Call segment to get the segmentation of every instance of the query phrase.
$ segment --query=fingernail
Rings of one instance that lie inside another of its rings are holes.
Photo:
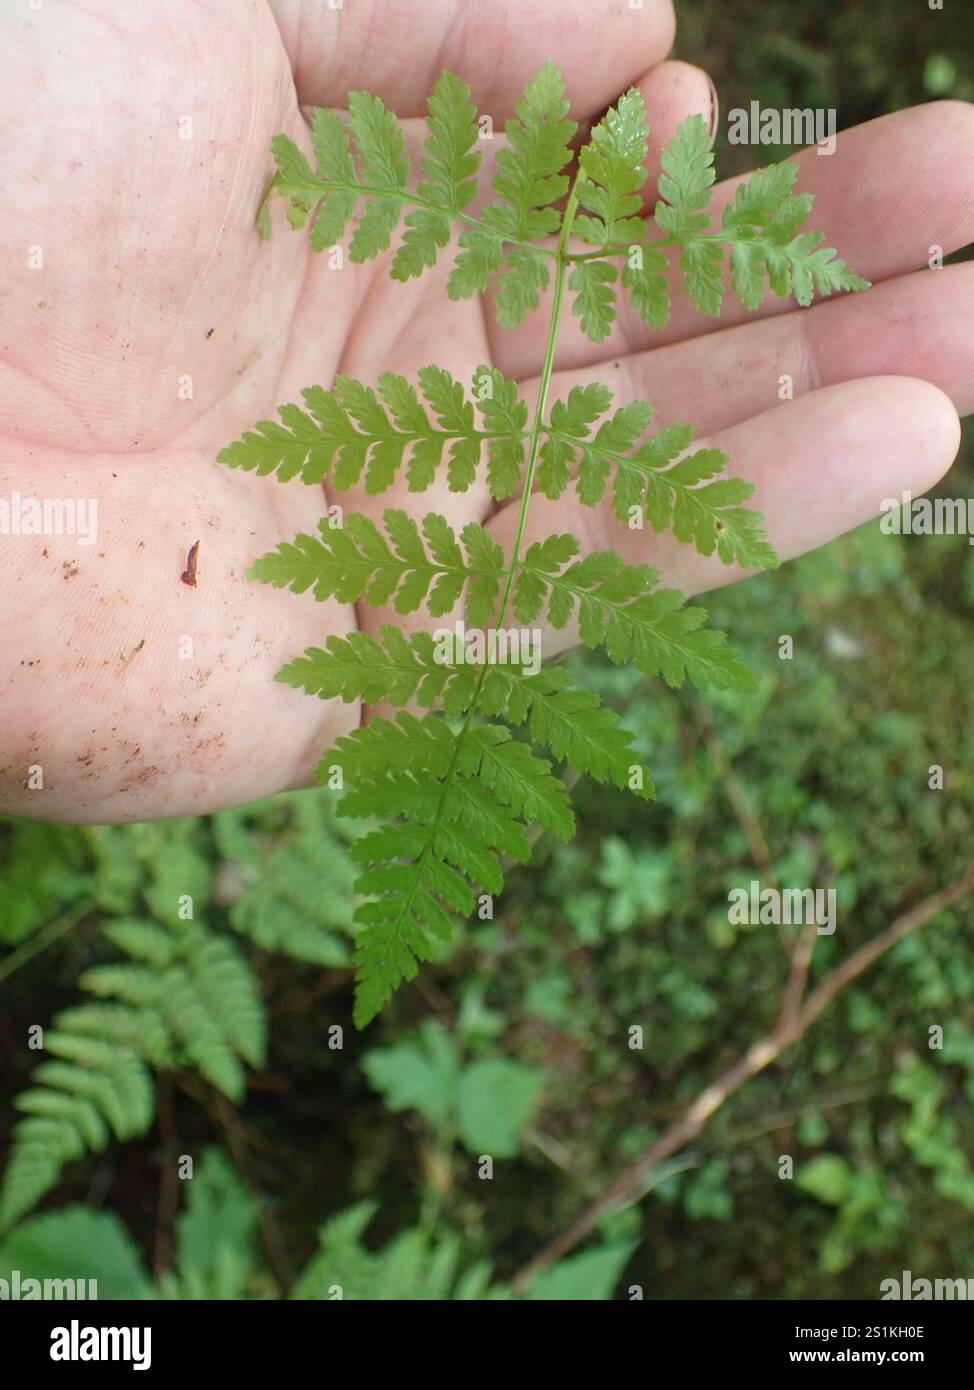
[[[708,128],[711,139],[716,136],[719,119],[719,100],[716,88],[712,79],[708,76],[708,82],[710,89],[710,112]]]

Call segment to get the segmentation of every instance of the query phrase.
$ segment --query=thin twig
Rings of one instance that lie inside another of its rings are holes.
[[[778,884],[771,865],[771,854],[760,822],[752,807],[746,790],[734,770],[717,730],[705,714],[700,714],[700,721],[706,743],[736,819],[747,840],[751,857],[756,867],[773,888]]]
[[[858,1104],[878,1094],[880,1089],[871,1083],[861,1085],[857,1088],[798,1107],[764,1117],[759,1127],[733,1132],[725,1138],[714,1142],[713,1149],[737,1148],[780,1130],[793,1127],[804,1116]]]
[[[579,1216],[577,1220],[517,1273],[513,1288],[522,1293],[537,1274],[570,1251],[589,1234],[608,1212],[637,1198],[656,1167],[696,1138],[721,1106],[748,1081],[776,1060],[781,1053],[802,1037],[835,997],[896,943],[974,889],[974,865],[954,883],[896,919],[888,929],[856,951],[830,972],[797,1008],[783,1009],[776,1027],[699,1094],[691,1106]],[[796,952],[785,998],[802,966],[800,953]]]
[[[64,935],[68,934],[86,916],[92,911],[95,905],[93,901],[85,900],[73,905],[61,915],[38,930],[26,941],[0,961],[0,982],[7,979],[32,958]]]
[[[797,1021],[807,985],[813,952],[817,940],[818,928],[813,920],[807,923],[796,939],[792,948],[790,974],[783,994],[779,1022],[779,1027],[786,1031],[790,1030]]]

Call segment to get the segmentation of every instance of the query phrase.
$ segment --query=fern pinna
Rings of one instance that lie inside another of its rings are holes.
[[[146,1134],[156,1113],[153,1072],[192,1068],[232,1101],[241,1101],[245,1090],[245,1065],[263,1065],[266,1025],[257,983],[247,962],[225,938],[194,922],[181,922],[177,928],[143,920],[120,918],[103,927],[103,935],[128,959],[94,966],[82,975],[80,984],[94,999],[61,1011],[44,1037],[44,1050],[52,1056],[34,1068],[31,1087],[17,1097],[15,1105],[24,1115],[16,1127],[11,1156],[0,1187],[0,1231],[9,1227],[58,1181],[65,1164],[106,1148],[111,1137],[126,1141]]]
[[[813,198],[794,191],[798,165],[779,162],[740,184],[717,224],[707,209],[714,177],[712,140],[701,116],[686,119],[662,155],[654,234],[641,215],[648,133],[642,97],[632,89],[608,112],[576,157],[562,77],[549,63],[529,82],[497,154],[490,201],[474,216],[480,161],[478,118],[467,87],[449,72],[440,77],[429,100],[425,146],[415,188],[402,126],[373,94],[350,92],[347,123],[333,111],[315,111],[311,131],[315,167],[291,139],[279,134],[272,145],[277,170],[259,216],[261,235],[270,236],[272,201],[281,197],[293,228],[309,225],[312,250],[334,248],[352,228],[347,256],[358,264],[387,253],[403,220],[389,269],[396,281],[420,275],[453,246],[447,293],[455,301],[493,290],[498,323],[513,329],[551,293],[544,363],[533,411],[495,367],[478,368],[469,389],[435,364],[421,369],[416,384],[389,372],[370,385],[346,377],[304,390],[304,407],[289,403],[220,453],[223,464],[342,491],[361,484],[370,496],[387,491],[404,468],[409,493],[422,493],[444,474],[450,492],[463,492],[483,476],[494,500],[517,499],[512,542],[505,551],[487,526],[470,522],[457,535],[443,516],[386,509],[379,524],[359,512],[281,545],[252,565],[251,578],[302,593],[453,620],[457,610],[475,632],[511,637],[504,624],[575,626],[582,642],[671,685],[748,689],[750,676],[715,630],[647,565],[624,563],[612,550],[586,554],[570,533],[525,544],[533,498],[558,499],[571,487],[581,507],[610,507],[620,526],[650,527],[747,569],[777,565],[759,514],[745,507],[753,486],[725,474],[726,457],[716,449],[692,449],[693,430],[679,423],[648,435],[654,408],[639,399],[615,408],[608,388],[592,383],[548,402],[565,297],[588,340],[601,344],[612,329],[620,292],[631,310],[656,331],[669,322],[673,251],[683,289],[701,314],[719,315],[729,257],[729,287],[747,309],[756,309],[766,289],[807,306],[814,295],[867,287],[816,233],[802,230]],[[618,717],[560,666],[539,666],[508,639],[475,647],[387,624],[376,635],[334,636],[285,665],[277,678],[321,698],[393,707],[396,717],[375,717],[324,753],[318,776],[342,792],[339,815],[384,822],[356,841],[351,852],[359,864],[356,1022],[365,1025],[451,929],[451,913],[473,914],[479,894],[502,890],[502,860],[528,861],[532,826],[569,839],[574,817],[556,763],[648,798],[653,788]]]

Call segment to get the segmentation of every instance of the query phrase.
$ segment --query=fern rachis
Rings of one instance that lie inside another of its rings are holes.
[[[533,497],[559,498],[572,486],[582,507],[609,506],[619,526],[642,524],[746,569],[777,564],[757,513],[746,507],[752,485],[725,475],[726,459],[717,449],[691,450],[693,431],[677,423],[646,437],[654,412],[647,402],[631,401],[614,410],[607,388],[593,383],[550,402],[556,350],[566,298],[591,342],[604,342],[616,319],[618,295],[655,331],[666,326],[671,297],[668,251],[679,248],[678,277],[699,312],[719,315],[729,252],[731,290],[752,310],[766,289],[806,305],[814,295],[866,286],[816,235],[802,230],[812,199],[793,191],[798,166],[775,164],[742,183],[716,228],[707,207],[714,178],[711,139],[700,116],[685,121],[663,154],[653,238],[641,217],[648,135],[641,95],[633,89],[610,110],[574,162],[574,131],[559,72],[547,63],[528,84],[497,158],[491,200],[476,217],[471,211],[479,169],[476,112],[464,83],[445,72],[431,94],[419,184],[413,191],[402,128],[374,95],[350,93],[347,126],[335,112],[315,112],[311,133],[316,166],[284,135],[272,142],[277,170],[258,222],[269,236],[271,195],[283,197],[292,227],[310,225],[313,251],[340,242],[354,218],[348,254],[356,264],[386,253],[404,216],[404,231],[389,264],[393,279],[407,280],[434,266],[459,232],[446,292],[457,301],[494,287],[500,326],[515,327],[552,291],[547,338],[533,414],[497,368],[478,368],[470,392],[437,365],[421,369],[416,384],[387,371],[371,386],[340,375],[328,390],[317,385],[221,452],[224,464],[343,492],[362,483],[369,497],[388,490],[404,470],[409,493],[425,493],[444,472],[450,492],[464,493],[481,475],[496,502],[516,497],[512,539],[505,552],[488,524],[468,523],[457,535],[441,514],[385,509],[381,526],[360,512],[282,545],[252,565],[252,578],[315,596],[449,619],[459,607],[471,627],[577,623],[580,640],[669,683],[748,689],[749,676],[715,631],[646,565],[627,565],[612,551],[583,555],[577,539],[565,533],[527,543]],[[340,816],[389,822],[357,839],[350,854],[359,865],[357,1022],[365,1024],[451,930],[450,913],[472,914],[480,890],[500,892],[503,858],[526,862],[535,824],[568,838],[574,822],[555,763],[649,797],[653,787],[617,717],[559,667],[441,660],[427,630],[408,636],[387,622],[376,633],[331,638],[288,663],[278,678],[320,698],[389,705],[401,712],[343,737],[320,763],[321,780],[341,790]]]

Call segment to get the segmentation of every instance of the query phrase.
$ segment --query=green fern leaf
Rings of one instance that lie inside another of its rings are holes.
[[[601,782],[608,782],[648,799],[653,796],[653,784],[632,747],[632,734],[624,728],[615,712],[603,706],[593,691],[576,688],[569,672],[562,666],[543,667],[531,676],[515,667],[499,665],[490,668],[483,681],[481,708],[487,716],[501,716],[514,726],[527,721],[532,741],[549,749],[556,760]]]
[[[358,632],[346,638],[329,637],[325,649],[310,649],[287,668],[293,675],[295,685],[323,698],[339,697],[349,702],[359,699],[368,704],[384,701],[398,707],[413,703],[424,709],[440,703],[449,717],[456,717],[469,708],[477,693],[477,668],[474,664],[456,665],[444,658],[431,634],[417,633],[406,639],[397,627],[382,625],[378,640]]]
[[[579,154],[579,166],[585,176],[578,183],[578,204],[588,212],[575,218],[573,230],[591,245],[604,250],[615,244],[636,242],[644,236],[643,220],[638,216],[641,206],[639,192],[646,180],[645,158],[647,154],[648,132],[643,98],[637,88],[626,92],[592,131],[590,142]]]
[[[496,368],[480,367],[474,375],[477,406],[489,435],[487,479],[491,496],[496,500],[501,500],[515,493],[519,486],[524,465],[526,428],[528,421],[528,407],[519,395],[517,382],[506,380]]]
[[[570,144],[577,128],[576,123],[567,117],[569,107],[561,74],[552,62],[548,62],[532,77],[516,107],[517,116],[505,125],[508,147],[499,151],[493,185],[494,192],[511,210],[511,234],[519,240],[535,241],[558,230],[560,218],[553,205],[568,191],[568,178],[564,171],[572,159]]]
[[[800,306],[805,307],[811,304],[815,292],[824,297],[844,290],[861,291],[870,288],[870,282],[857,275],[837,254],[834,248],[823,246],[824,233],[808,232],[795,237],[783,250],[791,269],[793,294]]]
[[[731,267],[734,292],[747,309],[757,309],[763,296],[765,276],[769,286],[780,298],[793,294],[801,306],[810,305],[815,291],[824,297],[840,290],[863,290],[870,286],[837,257],[833,249],[822,246],[824,234],[799,231],[812,208],[813,196],[792,192],[800,167],[791,160],[759,170],[738,186],[734,202],[725,206],[722,222],[723,235],[731,242]]]
[[[434,265],[438,254],[449,242],[453,217],[471,202],[476,193],[476,176],[480,163],[480,152],[474,150],[478,135],[475,107],[470,103],[470,89],[450,72],[444,72],[437,81],[428,102],[428,129],[418,196],[434,206],[419,207],[407,215],[403,241],[394,258],[390,273],[393,279],[405,280]]]
[[[340,698],[349,703],[359,699],[370,705],[386,701],[396,706],[402,706],[414,701],[427,709],[440,698],[453,673],[450,666],[436,662],[433,639],[425,634],[417,634],[408,640],[395,626],[382,625],[379,640],[357,631],[344,638],[330,635],[324,648],[312,648],[286,665],[276,678],[323,699]]]
[[[658,573],[605,550],[582,558],[574,537],[554,534],[522,550],[533,493],[557,502],[571,484],[585,507],[610,501],[619,523],[664,531],[727,564],[769,569],[778,563],[757,514],[746,507],[753,485],[726,475],[726,458],[716,449],[692,449],[693,430],[675,423],[646,438],[654,408],[640,399],[613,410],[608,388],[593,382],[530,418],[515,383],[490,366],[477,368],[471,395],[444,369],[428,365],[412,383],[385,373],[374,388],[340,375],[330,390],[315,388],[222,451],[222,462],[266,474],[380,494],[406,473],[410,492],[424,491],[444,472],[451,492],[471,490],[481,470],[493,500],[520,495],[512,552],[505,555],[484,526],[472,522],[457,534],[443,516],[387,509],[381,524],[356,513],[339,530],[326,523],[256,561],[251,577],[299,592],[443,618],[461,606],[477,635],[455,628],[404,634],[394,625],[327,638],[284,667],[278,679],[323,699],[391,705],[400,712],[341,737],[319,764],[318,777],[341,794],[335,815],[369,824],[348,852],[358,866],[356,1021],[366,1022],[451,930],[451,913],[470,914],[479,888],[500,892],[505,859],[527,860],[531,825],[570,836],[572,812],[551,761],[648,798],[653,788],[618,717],[562,669],[526,660],[509,638],[538,635],[502,623],[576,625],[581,642],[668,684],[751,691],[754,681],[699,610],[659,584]],[[585,336],[599,344],[612,334],[620,287],[632,312],[657,331],[669,322],[672,270],[667,250],[678,247],[681,285],[701,313],[721,313],[729,249],[729,285],[746,308],[757,307],[766,289],[799,301],[865,285],[816,233],[802,230],[812,199],[794,191],[798,166],[776,165],[739,184],[716,229],[709,205],[715,178],[712,138],[699,114],[683,122],[663,152],[655,214],[659,239],[646,239],[641,209],[648,140],[643,98],[628,90],[595,127],[569,180],[574,131],[561,75],[549,62],[529,82],[497,156],[490,205],[471,217],[479,165],[475,112],[466,86],[445,73],[430,98],[419,191],[410,195],[402,128],[377,99],[358,92],[350,98],[351,143],[340,119],[318,112],[311,129],[317,169],[283,136],[274,143],[276,183],[296,227],[314,215],[312,246],[342,236],[360,197],[368,201],[352,237],[353,260],[385,250],[404,205],[410,207],[392,278],[408,279],[432,265],[462,223],[447,290],[453,300],[485,292],[495,279],[494,314],[501,327],[516,327],[541,301],[556,265],[553,313],[537,399],[548,401],[566,288]],[[119,1033],[152,1008],[151,969],[143,962],[102,968],[91,980],[116,1000]],[[174,959],[160,963],[167,979],[184,966]],[[572,234],[593,250],[570,251]],[[226,1051],[236,1065],[244,1040]]]
[[[724,250],[719,242],[710,240],[688,240],[683,247],[679,263],[685,290],[697,309],[703,314],[712,317],[720,316],[723,296]]]
[[[26,1116],[15,1126],[13,1146],[0,1191],[0,1229],[6,1229],[28,1211],[58,1180],[65,1165],[89,1153],[103,1150],[112,1134],[121,1141],[144,1134],[153,1122],[154,1092],[149,1071],[134,1053],[99,1037],[60,1030],[60,1016],[45,1037],[45,1051],[59,1061],[42,1063],[34,1072],[34,1085],[18,1097],[14,1104]]]
[[[567,117],[568,107],[562,78],[556,67],[549,62],[539,70],[516,105],[516,117],[506,123],[507,147],[499,151],[492,186],[498,200],[484,210],[481,227],[465,229],[459,239],[460,251],[448,281],[448,294],[455,300],[486,290],[491,275],[503,266],[498,285],[497,304],[499,321],[506,327],[516,327],[536,305],[549,280],[547,257],[527,245],[557,231],[561,220],[554,205],[568,189],[568,176],[563,172],[572,159],[570,144],[577,125]],[[505,242],[523,243],[505,257]]]
[[[350,92],[348,99],[349,121],[364,182],[382,193],[367,200],[363,212],[352,236],[349,251],[351,261],[360,263],[373,258],[388,248],[392,233],[398,221],[410,165],[406,154],[403,130],[395,115],[387,110],[377,96],[366,92]]]
[[[356,1020],[362,1026],[379,1010],[402,980],[414,977],[418,961],[430,958],[433,938],[450,935],[450,911],[469,915],[475,904],[474,884],[496,894],[503,886],[501,855],[526,863],[530,851],[525,827],[537,823],[566,839],[572,834],[573,820],[563,785],[551,775],[550,764],[511,739],[508,729],[479,723],[456,735],[440,717],[428,716],[421,720],[403,712],[395,722],[379,719],[339,740],[323,761],[323,769],[341,768],[347,789],[337,809],[340,816],[370,818],[379,814],[396,822],[356,841],[351,855],[367,867],[355,886],[368,898],[355,914],[358,922]],[[576,737],[584,738],[587,723],[596,742],[604,736],[604,720],[576,717]],[[571,712],[591,716],[597,702]],[[631,774],[631,754],[626,764],[626,778]]]
[[[300,593],[312,586],[319,601],[335,596],[342,604],[361,600],[374,607],[392,603],[399,614],[413,613],[424,605],[433,617],[449,613],[467,590],[467,609],[472,621],[491,615],[500,585],[504,553],[480,525],[468,522],[459,539],[442,516],[431,512],[422,521],[422,531],[405,511],[389,508],[382,514],[385,533],[362,513],[350,513],[343,528],[331,528],[326,520],[320,523],[320,539],[302,535],[257,560],[248,572],[249,577]]]
[[[261,1064],[265,1044],[263,1014],[251,971],[230,943],[189,924],[182,924],[178,938],[174,938],[168,960],[162,961],[158,927],[144,923],[112,924],[105,933],[122,949],[131,949],[140,963],[107,964],[91,968],[81,978],[81,986],[99,998],[116,1000],[129,1009],[153,1013],[167,1034],[170,1056],[177,1065],[186,1060],[233,1100],[240,1098],[244,1089],[244,1074],[237,1057],[254,1066]]]
[[[330,1220],[319,1232],[319,1248],[297,1280],[292,1297],[302,1300],[325,1300],[334,1296],[334,1289],[340,1286],[345,1301],[462,1300],[504,1301],[512,1297],[507,1286],[490,1284],[491,1267],[483,1261],[472,1265],[457,1279],[460,1245],[459,1238],[448,1233],[433,1244],[421,1230],[408,1230],[399,1234],[378,1252],[365,1246],[362,1239],[375,1213],[377,1204],[366,1202],[341,1212]]]
[[[188,921],[171,928],[137,919],[118,919],[103,927],[105,937],[129,959],[96,965],[81,975],[80,986],[101,1003],[89,1003],[62,1011],[43,1040],[47,1059],[35,1068],[31,1086],[15,1103],[26,1116],[15,1128],[13,1148],[0,1192],[0,1228],[19,1218],[56,1182],[65,1164],[104,1149],[112,1136],[123,1141],[145,1133],[153,1121],[154,1093],[150,1069],[166,1070],[191,1065],[233,1101],[241,1098],[246,1084],[242,1063],[261,1066],[266,1045],[264,1015],[252,971],[231,943]]]
[[[549,762],[534,755],[525,744],[512,739],[507,729],[491,724],[482,724],[472,729],[462,751],[464,764],[476,765],[479,778],[525,823],[541,825],[563,840],[569,840],[574,832],[574,817],[562,782],[551,775]]]
[[[488,428],[477,430],[473,403],[449,373],[432,365],[419,370],[420,390],[435,419],[431,421],[415,387],[398,374],[384,373],[378,378],[378,392],[350,378],[337,376],[331,390],[311,386],[302,392],[308,410],[289,403],[279,408],[282,424],[264,420],[218,454],[218,462],[264,476],[275,472],[282,483],[299,476],[306,485],[319,485],[331,473],[330,486],[343,491],[359,483],[364,469],[366,493],[376,494],[391,487],[405,459],[410,492],[425,491],[433,482],[448,444],[448,477],[451,491],[465,491],[475,479],[483,442],[487,440],[491,460],[502,454],[508,461],[502,470],[487,473],[494,486],[507,486],[515,458],[522,453],[527,408],[516,400],[517,388],[494,369],[480,368],[474,377],[474,391],[481,391],[485,380],[492,384],[494,399],[474,399]]]
[[[569,289],[575,293],[571,312],[580,318],[583,333],[594,343],[601,343],[609,334],[616,317],[614,285],[618,277],[617,267],[609,261],[597,260],[580,261],[575,264],[569,277]]]
[[[520,583],[515,591],[514,612],[521,622],[535,622],[547,597],[548,619],[555,628],[564,628],[573,617],[577,617],[580,639],[590,648],[603,646],[613,664],[633,663],[647,676],[661,675],[668,685],[677,686],[688,680],[697,687],[752,691],[757,687],[750,673],[726,647],[724,633],[701,627],[707,617],[702,609],[685,607],[684,597],[675,590],[658,590],[659,573],[644,565],[625,565],[613,551],[597,552],[559,568],[579,547],[572,536],[561,536],[527,549],[521,574],[532,583]]]
[[[265,802],[216,814],[210,823],[222,861],[221,873],[231,926],[266,951],[280,952],[290,958],[336,969],[351,965],[354,905],[353,872],[348,860],[349,830],[335,820],[332,797],[324,790],[317,793],[272,798]],[[328,883],[327,895],[320,892],[323,877]]]
[[[314,111],[311,130],[319,180],[325,184],[338,185],[324,192],[311,231],[310,243],[313,251],[321,251],[340,242],[357,204],[356,172],[350,149],[346,128],[336,113],[318,108]]]
[[[679,540],[694,544],[701,555],[716,553],[723,562],[764,569],[777,567],[780,562],[764,535],[760,514],[740,506],[754,493],[753,485],[737,478],[715,478],[726,470],[727,458],[719,449],[700,450],[667,467],[671,458],[686,447],[691,430],[685,426],[662,431],[632,456],[632,462],[640,471],[649,470],[645,497],[647,514],[655,530],[661,531],[670,526]]]
[[[538,478],[540,490],[553,499],[561,495],[570,480],[572,463],[578,461],[576,492],[584,505],[595,506],[601,501],[614,471],[612,507],[619,522],[629,523],[644,512],[656,532],[671,528],[679,540],[694,544],[702,555],[717,553],[723,562],[758,568],[775,568],[779,560],[764,535],[761,515],[741,506],[754,492],[753,485],[739,479],[720,477],[728,461],[720,451],[708,449],[681,458],[693,440],[693,430],[687,425],[668,426],[634,449],[653,417],[653,408],[648,402],[632,401],[604,420],[593,437],[589,437],[594,421],[612,399],[603,387],[583,398],[575,387],[562,413],[559,402],[552,409],[547,438],[542,447]]]
[[[270,235],[269,222],[265,216],[271,194],[278,191],[288,203],[287,216],[292,227],[296,229],[302,228],[322,195],[321,187],[306,157],[292,139],[279,133],[271,140],[271,150],[277,166],[277,171],[261,211],[259,226],[265,237]]]
[[[714,158],[711,136],[702,115],[696,113],[680,123],[676,132],[661,154],[661,173],[657,183],[660,198],[655,207],[655,219],[659,228],[675,239],[681,240],[708,227],[711,220],[710,215],[703,211],[709,201],[709,192],[715,181]]]
[[[666,327],[670,317],[671,303],[668,273],[668,262],[661,251],[639,246],[631,252],[622,270],[621,284],[626,293],[629,304],[642,320],[655,330],[660,331]]]

